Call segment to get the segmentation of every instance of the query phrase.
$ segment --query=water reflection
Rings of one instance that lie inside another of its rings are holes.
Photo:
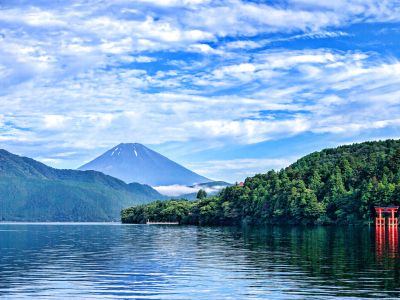
[[[14,298],[87,298],[206,299],[279,299],[283,298],[314,299],[358,297],[367,298],[400,298],[400,267],[397,230],[368,228],[330,227],[303,228],[299,227],[269,227],[253,229],[181,227],[177,226],[74,225],[47,225],[0,225],[0,296]]]
[[[375,233],[376,247],[376,256],[378,261],[382,261],[385,257],[392,258],[396,258],[399,256],[398,233],[398,226],[387,226],[389,227],[381,226],[375,226],[376,235]]]
[[[378,225],[374,228],[376,228],[376,254],[377,260],[382,260],[384,256],[385,251],[386,239],[386,228],[387,227]]]
[[[388,234],[389,252],[389,256],[392,258],[394,258],[398,256],[399,255],[398,238],[398,227],[396,226],[390,226],[388,229]]]

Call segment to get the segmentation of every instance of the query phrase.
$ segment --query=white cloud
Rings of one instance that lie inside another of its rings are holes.
[[[129,61],[133,62],[144,63],[148,63],[157,61],[157,59],[153,57],[145,56],[137,56],[135,57],[131,57],[133,58]]]
[[[305,132],[328,132],[343,133],[354,132],[387,126],[398,126],[392,121],[399,108],[394,107],[399,101],[399,66],[398,62],[382,63],[361,53],[347,53],[333,52],[324,49],[309,51],[264,52],[256,54],[252,63],[239,63],[234,65],[214,66],[199,74],[209,82],[223,82],[224,87],[234,88],[239,83],[249,85],[232,96],[211,96],[185,89],[188,82],[197,83],[197,73],[189,74],[181,70],[152,76],[145,71],[132,69],[122,70],[118,68],[82,74],[77,78],[64,79],[60,82],[38,81],[33,85],[26,83],[24,87],[3,96],[0,102],[0,111],[9,113],[3,117],[15,123],[17,127],[29,127],[31,132],[12,128],[11,140],[18,136],[25,139],[52,141],[55,145],[62,143],[71,147],[84,149],[111,146],[122,141],[139,141],[145,143],[158,144],[170,141],[186,142],[200,138],[210,143],[254,143],[291,136]],[[147,88],[160,88],[165,92],[147,93]],[[153,128],[162,128],[162,136]],[[43,122],[36,121],[44,114]],[[382,106],[392,109],[382,111]],[[272,74],[267,78],[260,74]],[[243,73],[246,77],[236,76]],[[343,108],[347,113],[342,116]],[[297,74],[294,79],[292,72]]]
[[[155,189],[160,193],[167,196],[176,197],[187,194],[191,194],[196,193],[201,189],[205,190],[207,194],[212,194],[216,193],[225,187],[227,186],[222,185],[217,185],[209,187],[206,187],[198,185],[192,186],[174,185],[171,185],[167,186],[160,186],[152,187]]]
[[[198,52],[206,54],[210,54],[223,55],[224,53],[223,51],[214,49],[207,44],[202,44],[198,43],[196,44],[192,44],[188,49],[189,51]]]
[[[264,43],[257,42],[250,40],[237,40],[239,41],[229,42],[225,45],[226,48],[231,49],[252,49],[262,47]]]
[[[210,2],[210,0],[165,0],[161,1],[157,0],[139,0],[139,2],[148,3],[159,6],[182,6],[186,7],[191,6],[195,6],[201,4],[205,4]]]
[[[199,163],[195,163],[188,165],[195,171],[206,176],[211,176],[215,179],[223,179],[231,183],[243,181],[248,177],[256,174],[265,173],[272,169],[279,170],[288,166],[297,160],[296,156],[287,158],[248,158],[244,159],[222,160],[216,160],[206,161]]]
[[[237,73],[247,73],[247,72],[251,73],[255,71],[256,69],[256,68],[253,64],[247,63],[241,63],[243,64],[236,65],[232,65],[224,67],[220,70],[215,71],[213,72],[218,74],[217,76],[221,76],[219,74],[222,73],[228,74]]]
[[[167,186],[160,186],[152,187],[155,189],[160,193],[164,195],[174,197],[179,196],[185,194],[195,193],[198,192],[198,189],[193,187],[178,185],[171,185]]]
[[[45,115],[44,118],[44,127],[50,129],[64,129],[66,124],[67,118],[61,115]]]
[[[17,23],[19,22],[24,23],[31,26],[66,26],[68,25],[60,16],[55,13],[51,11],[45,11],[35,7],[31,7],[33,8],[26,9],[23,14],[17,9],[8,9],[2,10],[2,14],[0,16],[1,21]]]
[[[6,147],[29,142],[32,148],[42,143],[46,155],[36,155],[56,164],[59,158],[47,155],[59,148],[83,154],[77,159],[90,158],[94,155],[87,150],[112,146],[123,141],[136,141],[153,144],[177,141],[182,143],[202,140],[204,145],[248,144],[283,138],[307,132],[319,133],[352,134],[380,128],[399,128],[400,100],[400,64],[396,59],[382,57],[378,53],[357,51],[339,51],[326,48],[303,50],[274,49],[271,42],[345,36],[338,26],[361,22],[400,20],[399,1],[323,1],[305,0],[291,1],[287,6],[262,4],[234,0],[210,1],[192,0],[99,2],[91,0],[57,7],[52,5],[37,7],[33,5],[3,9],[0,18],[3,26],[0,30],[0,96],[1,134],[0,139]],[[264,38],[270,32],[286,34],[273,38]],[[206,175],[220,174],[217,168]],[[238,162],[243,170],[247,166]]]
[[[296,119],[279,121],[261,120],[226,121],[222,120],[211,120],[194,122],[193,125],[195,129],[199,130],[199,132],[206,132],[209,138],[220,138],[222,137],[235,140],[244,143],[257,143],[281,136],[289,136],[306,131],[310,128],[310,122],[302,117]]]

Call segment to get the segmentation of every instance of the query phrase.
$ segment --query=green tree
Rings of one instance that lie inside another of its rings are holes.
[[[196,198],[199,199],[203,199],[207,197],[207,194],[205,190],[201,189],[197,192],[197,194]]]
[[[183,209],[174,201],[158,202],[141,207],[127,209],[122,213],[123,218],[132,222],[142,222],[147,215],[156,218],[172,217],[181,219],[183,223],[190,224],[213,225],[268,224],[329,223],[347,224],[371,220],[374,215],[374,205],[400,205],[400,140],[388,140],[380,142],[369,142],[358,144],[342,146],[334,149],[328,149],[305,156],[285,169],[278,171],[270,171],[265,174],[258,174],[245,180],[244,186],[233,185],[222,190],[218,196],[207,198],[201,197],[193,202],[182,202]]]

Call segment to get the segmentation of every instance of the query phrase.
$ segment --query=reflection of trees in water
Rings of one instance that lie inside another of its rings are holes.
[[[400,259],[396,251],[396,245],[385,240],[384,248],[380,248],[376,241],[375,228],[331,227],[283,227],[275,226],[252,229],[170,226],[57,226],[11,225],[6,228],[20,231],[0,232],[0,295],[17,284],[33,292],[40,288],[46,289],[43,279],[64,282],[82,279],[97,294],[115,295],[115,289],[119,289],[126,297],[130,293],[146,290],[148,296],[183,283],[195,286],[197,280],[214,287],[221,282],[210,282],[209,271],[218,276],[229,276],[224,278],[227,285],[246,283],[264,292],[268,287],[279,291],[286,282],[291,282],[292,293],[306,292],[318,295],[368,297],[370,292],[393,297],[400,297]]]
[[[370,292],[384,293],[392,297],[400,297],[400,264],[398,242],[387,243],[380,253],[375,244],[375,228],[361,227],[315,227],[309,228],[301,227],[272,226],[254,229],[243,229],[241,233],[245,247],[250,250],[246,254],[249,261],[267,272],[274,272],[285,277],[293,273],[293,280],[300,276],[308,276],[307,280],[299,280],[305,285],[304,289],[308,290],[314,286],[322,289],[333,290],[336,296],[368,296]],[[239,231],[233,231],[230,236],[234,237],[239,235]],[[229,231],[233,229],[225,229]]]

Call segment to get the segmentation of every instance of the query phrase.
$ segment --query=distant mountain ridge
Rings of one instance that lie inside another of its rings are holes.
[[[154,186],[162,186],[178,184],[181,185],[190,185],[212,181],[176,163],[164,156],[138,143],[122,143],[110,149],[100,156],[80,167],[79,170],[96,170],[120,179],[126,182],[137,182]]]
[[[128,204],[132,205],[149,202],[153,200],[166,198],[149,186],[136,183],[127,184],[120,180],[96,171],[83,171],[54,169],[30,158],[15,155],[5,150],[0,150],[0,220],[15,221],[110,221],[119,219],[120,210]]]

